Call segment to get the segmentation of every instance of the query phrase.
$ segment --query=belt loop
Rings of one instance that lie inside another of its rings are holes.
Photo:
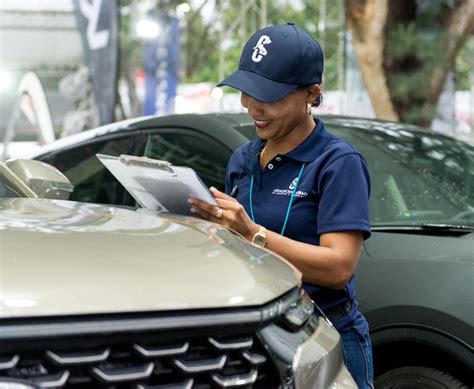
[[[332,308],[325,312],[325,314],[328,318],[333,323],[337,321],[343,317],[352,310],[352,300],[348,300]]]

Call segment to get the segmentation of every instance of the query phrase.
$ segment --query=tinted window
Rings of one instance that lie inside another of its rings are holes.
[[[247,125],[244,125],[235,127],[235,129],[243,135],[248,139],[253,139],[257,137],[256,134],[256,130],[255,125],[251,124]]]
[[[100,142],[92,143],[69,150],[48,157],[42,160],[51,164],[65,174],[75,187],[70,199],[77,201],[111,204],[124,205],[125,190],[122,186],[95,156],[98,153],[116,156],[123,154],[127,154],[130,148],[131,138],[119,138]]]
[[[213,186],[220,190],[224,190],[225,173],[227,162],[232,152],[211,138],[203,136],[198,136],[188,133],[182,133],[172,133],[154,134],[149,137],[145,152],[145,155],[151,158],[169,161],[175,165],[180,166],[187,166],[193,168],[198,174],[208,187]]]
[[[395,130],[376,128],[372,131],[361,129],[352,129],[341,127],[330,127],[329,130],[335,135],[350,142],[358,149],[368,162],[372,183],[371,202],[370,200],[372,224],[387,224],[452,223],[474,225],[474,148],[466,143],[431,133],[411,132],[399,127]]]

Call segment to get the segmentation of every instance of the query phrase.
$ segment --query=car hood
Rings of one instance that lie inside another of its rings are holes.
[[[153,311],[162,310],[223,308],[261,305],[278,297],[301,283],[301,275],[294,267],[268,251],[249,244],[225,228],[195,218],[142,213],[120,208],[67,201],[17,198],[0,200],[0,318],[10,317]]]

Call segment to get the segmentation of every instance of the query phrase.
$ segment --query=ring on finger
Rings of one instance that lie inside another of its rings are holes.
[[[219,208],[218,207],[215,215],[217,218],[221,218],[223,215],[223,209]]]

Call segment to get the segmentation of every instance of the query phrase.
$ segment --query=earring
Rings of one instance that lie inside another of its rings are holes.
[[[313,106],[318,107],[320,107],[322,105],[323,101],[323,95],[321,92],[317,97],[314,103],[313,102]]]
[[[306,111],[308,115],[311,115],[312,111],[311,113],[311,104],[309,103],[307,103],[306,107]]]

